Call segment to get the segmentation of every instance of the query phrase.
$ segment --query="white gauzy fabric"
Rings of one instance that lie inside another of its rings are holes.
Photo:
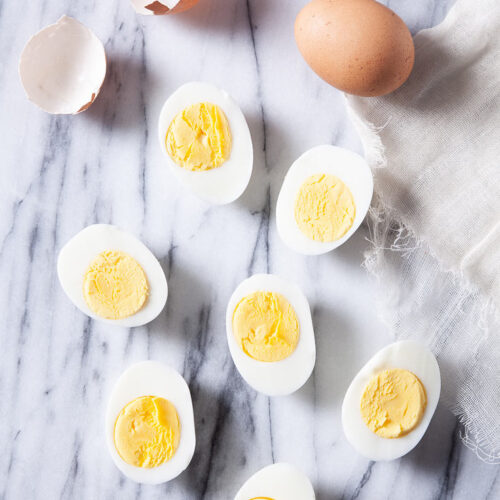
[[[464,424],[463,439],[484,461],[500,463],[500,223],[500,2],[496,0],[458,0],[443,23],[436,27],[419,32],[415,37],[416,63],[409,81],[395,93],[379,98],[348,97],[350,112],[362,139],[367,160],[374,169],[376,194],[369,220],[374,248],[367,256],[367,266],[380,278],[382,314],[398,338],[412,337],[425,341],[438,356],[443,378],[443,398]]]

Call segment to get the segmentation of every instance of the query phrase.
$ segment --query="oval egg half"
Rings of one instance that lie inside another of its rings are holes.
[[[307,299],[299,287],[277,276],[269,274],[256,274],[245,280],[234,291],[229,301],[226,313],[226,327],[227,339],[231,355],[238,371],[247,383],[257,391],[270,396],[286,395],[295,392],[305,383],[311,374],[315,365],[316,353],[314,332],[309,304]],[[296,347],[292,353],[282,360],[273,362],[256,360],[245,353],[236,340],[233,328],[233,318],[236,308],[242,299],[258,291],[279,293],[286,299],[295,313],[299,327],[299,338]]]
[[[158,316],[165,306],[168,294],[168,287],[166,278],[162,268],[157,259],[147,247],[134,236],[112,225],[102,224],[95,224],[85,228],[68,241],[61,250],[58,257],[57,268],[58,277],[64,291],[76,307],[89,316],[97,320],[121,326],[130,327],[140,326],[150,322]],[[98,315],[90,309],[84,297],[83,288],[84,277],[92,261],[102,252],[108,250],[120,251],[129,255],[140,265],[146,277],[149,289],[147,298],[143,306],[133,315],[120,319],[107,319]]]
[[[169,97],[162,108],[159,120],[159,137],[161,148],[175,176],[188,187],[200,198],[212,204],[227,204],[237,199],[244,191],[249,183],[253,166],[253,148],[249,129],[244,116],[236,102],[231,98],[227,92],[207,83],[199,82],[191,82],[182,86]],[[225,116],[229,126],[231,141],[231,148],[229,156],[220,166],[201,171],[193,171],[185,168],[174,161],[167,148],[166,138],[170,127],[176,117],[189,107],[201,103],[207,103],[218,106]]]
[[[362,455],[371,460],[393,460],[406,454],[416,446],[423,436],[435,411],[439,400],[441,385],[441,380],[439,367],[435,357],[423,344],[413,341],[407,340],[390,344],[375,354],[365,365],[354,378],[345,395],[342,407],[342,423],[345,436],[354,448]],[[409,371],[417,377],[425,390],[426,396],[426,404],[424,412],[417,426],[407,434],[396,438],[384,438],[371,431],[362,418],[360,407],[363,393],[370,379],[378,373],[389,369],[400,369]]]
[[[247,480],[235,496],[234,500],[315,500],[315,494],[309,478],[301,471],[296,467],[287,463],[278,463],[265,467],[257,472]]]
[[[157,484],[166,482],[176,477],[188,467],[194,453],[196,440],[192,401],[189,388],[183,377],[175,370],[161,363],[153,361],[145,361],[133,365],[121,375],[112,391],[107,408],[105,426],[108,449],[115,464],[121,472],[134,481],[147,484]],[[131,465],[123,460],[117,450],[114,437],[116,421],[123,408],[138,397],[153,396],[163,398],[170,402],[176,409],[180,425],[180,438],[178,446],[172,457],[167,461],[156,467],[147,468]]]
[[[283,242],[290,248],[299,253],[307,255],[316,255],[325,253],[336,248],[348,240],[359,227],[363,221],[370,205],[373,193],[373,176],[367,163],[360,155],[345,149],[329,145],[323,145],[312,148],[299,157],[292,165],[285,176],[277,201],[276,212],[276,219],[278,232]],[[351,226],[343,236],[333,241],[318,241],[309,237],[300,229],[295,217],[295,206],[298,194],[305,181],[319,174],[323,174],[333,176],[341,180],[350,191],[355,205],[355,216]]]

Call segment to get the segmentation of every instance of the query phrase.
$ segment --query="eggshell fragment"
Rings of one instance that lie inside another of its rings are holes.
[[[197,4],[199,0],[164,0],[160,1],[144,0],[130,0],[137,13],[147,15],[157,15],[172,14],[185,11]]]
[[[295,36],[298,47],[302,55],[311,68],[324,80],[331,85],[348,93],[361,96],[378,96],[392,92],[404,83],[410,75],[414,61],[414,46],[411,34],[403,21],[393,11],[374,0],[312,0],[298,14],[295,24]]]
[[[63,16],[56,23],[46,27],[34,35],[27,43],[22,52],[19,67],[20,78],[28,99],[45,111],[52,114],[76,114],[88,109],[98,95],[106,74],[106,58],[103,45],[93,32],[78,21],[68,16]]]

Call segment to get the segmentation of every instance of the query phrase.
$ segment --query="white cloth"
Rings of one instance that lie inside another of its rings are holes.
[[[398,338],[410,337],[422,339],[437,353],[443,376],[443,397],[464,424],[464,440],[484,461],[500,463],[500,225],[500,2],[496,0],[458,0],[442,24],[415,35],[416,63],[409,81],[395,93],[381,98],[348,98],[351,114],[361,136],[367,160],[374,169],[376,194],[369,220],[373,241],[373,251],[367,257],[367,266],[380,278],[382,309],[386,320]]]

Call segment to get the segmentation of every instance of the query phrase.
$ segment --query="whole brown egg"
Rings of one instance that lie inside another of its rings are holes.
[[[299,50],[308,64],[320,77],[333,86],[348,93],[361,96],[377,96],[389,93],[401,86],[410,75],[414,61],[414,44],[410,33],[404,22],[391,10],[374,0],[313,0],[298,13],[295,24],[295,37]]]

